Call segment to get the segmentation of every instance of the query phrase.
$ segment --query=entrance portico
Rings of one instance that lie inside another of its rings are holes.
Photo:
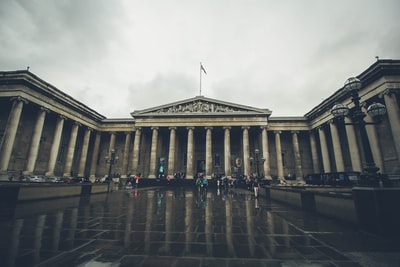
[[[149,109],[131,112],[131,114],[135,121],[135,127],[140,128],[144,138],[151,133],[151,138],[147,137],[150,141],[150,164],[145,160],[139,164],[132,164],[132,173],[148,173],[148,178],[155,178],[161,175],[170,176],[177,172],[186,172],[186,178],[193,178],[198,173],[203,173],[206,178],[211,178],[213,173],[225,174],[228,178],[234,175],[250,176],[251,172],[250,163],[250,146],[253,147],[263,135],[261,135],[261,129],[268,126],[268,118],[272,112],[267,109],[261,109],[220,101],[202,96],[198,96],[193,98]],[[233,155],[244,163],[244,168],[232,171],[235,167],[231,160]],[[143,146],[134,145],[133,155],[142,154],[147,148]],[[169,165],[160,172],[160,158],[167,158],[167,162],[161,163]],[[160,131],[169,135],[168,141],[163,143],[163,138],[158,136]],[[250,145],[249,133],[260,137],[254,139]],[[147,142],[137,142],[143,145]],[[267,144],[268,140],[263,142]]]

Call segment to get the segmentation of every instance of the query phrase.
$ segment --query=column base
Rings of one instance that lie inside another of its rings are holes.
[[[46,171],[45,176],[55,176],[54,173],[55,172],[47,172]]]
[[[8,172],[6,171],[0,171],[0,181],[9,181],[9,179]]]
[[[92,182],[90,183],[95,183],[96,179],[96,177],[93,173],[91,176],[90,174],[89,180]]]

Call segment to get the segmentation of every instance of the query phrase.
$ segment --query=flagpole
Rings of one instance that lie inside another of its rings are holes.
[[[200,69],[199,67],[200,73],[200,81],[199,92],[199,96],[201,96],[201,92],[202,82],[201,84],[202,78],[202,71],[201,66],[202,66],[200,61]]]

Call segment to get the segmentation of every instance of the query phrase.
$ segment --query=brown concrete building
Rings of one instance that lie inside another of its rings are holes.
[[[336,123],[330,109],[338,102],[352,108],[351,98],[342,87],[305,115],[297,117],[273,117],[270,110],[240,105],[200,96],[143,110],[133,111],[128,119],[111,119],[105,117],[26,70],[0,72],[0,180],[7,180],[10,175],[18,176],[21,172],[25,175],[31,175],[103,177],[109,170],[104,158],[114,148],[119,159],[113,167],[113,172],[120,173],[122,178],[132,174],[141,173],[143,177],[156,178],[160,172],[170,176],[177,172],[185,173],[187,178],[192,178],[200,171],[210,178],[213,173],[224,173],[228,176],[247,175],[257,171],[269,178],[274,177],[281,179],[294,174],[298,179],[309,173],[361,171],[365,162],[363,149],[353,125]],[[374,101],[386,105],[387,112],[376,125],[366,125],[368,136],[375,164],[392,178],[399,178],[400,172],[400,60],[379,60],[358,76],[364,85],[359,93],[361,103],[366,107]],[[366,112],[366,121],[372,120]]]

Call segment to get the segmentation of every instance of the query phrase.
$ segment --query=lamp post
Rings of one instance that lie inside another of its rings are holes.
[[[352,123],[344,123],[347,124],[355,125],[358,130],[361,140],[361,142],[364,153],[365,162],[363,168],[364,174],[368,180],[372,180],[376,181],[376,182],[380,180],[380,175],[378,174],[379,168],[375,165],[372,152],[367,133],[366,128],[366,124],[376,124],[374,123],[369,123],[365,122],[364,118],[366,115],[361,108],[360,99],[358,91],[361,89],[362,85],[361,81],[357,78],[354,77],[347,79],[344,85],[344,90],[351,95],[354,106],[351,110],[343,104],[339,103],[334,105],[331,110],[331,114],[340,121],[344,122],[342,121],[346,115],[352,119]],[[367,109],[368,114],[374,117],[378,117],[386,114],[386,108],[383,104],[377,103],[372,103]]]
[[[263,158],[260,159],[259,157],[260,151],[259,149],[255,149],[254,152],[255,158],[251,157],[250,156],[250,161],[254,161],[256,164],[256,172],[257,178],[260,178],[259,165],[259,163],[262,163],[262,165],[265,161],[265,159]]]
[[[110,186],[111,178],[112,166],[117,162],[119,158],[120,157],[116,156],[116,152],[115,149],[111,149],[110,153],[110,157],[106,156],[105,155],[104,159],[107,165],[108,163],[109,165],[109,167],[107,181],[108,185],[107,190],[108,193],[110,190]]]

